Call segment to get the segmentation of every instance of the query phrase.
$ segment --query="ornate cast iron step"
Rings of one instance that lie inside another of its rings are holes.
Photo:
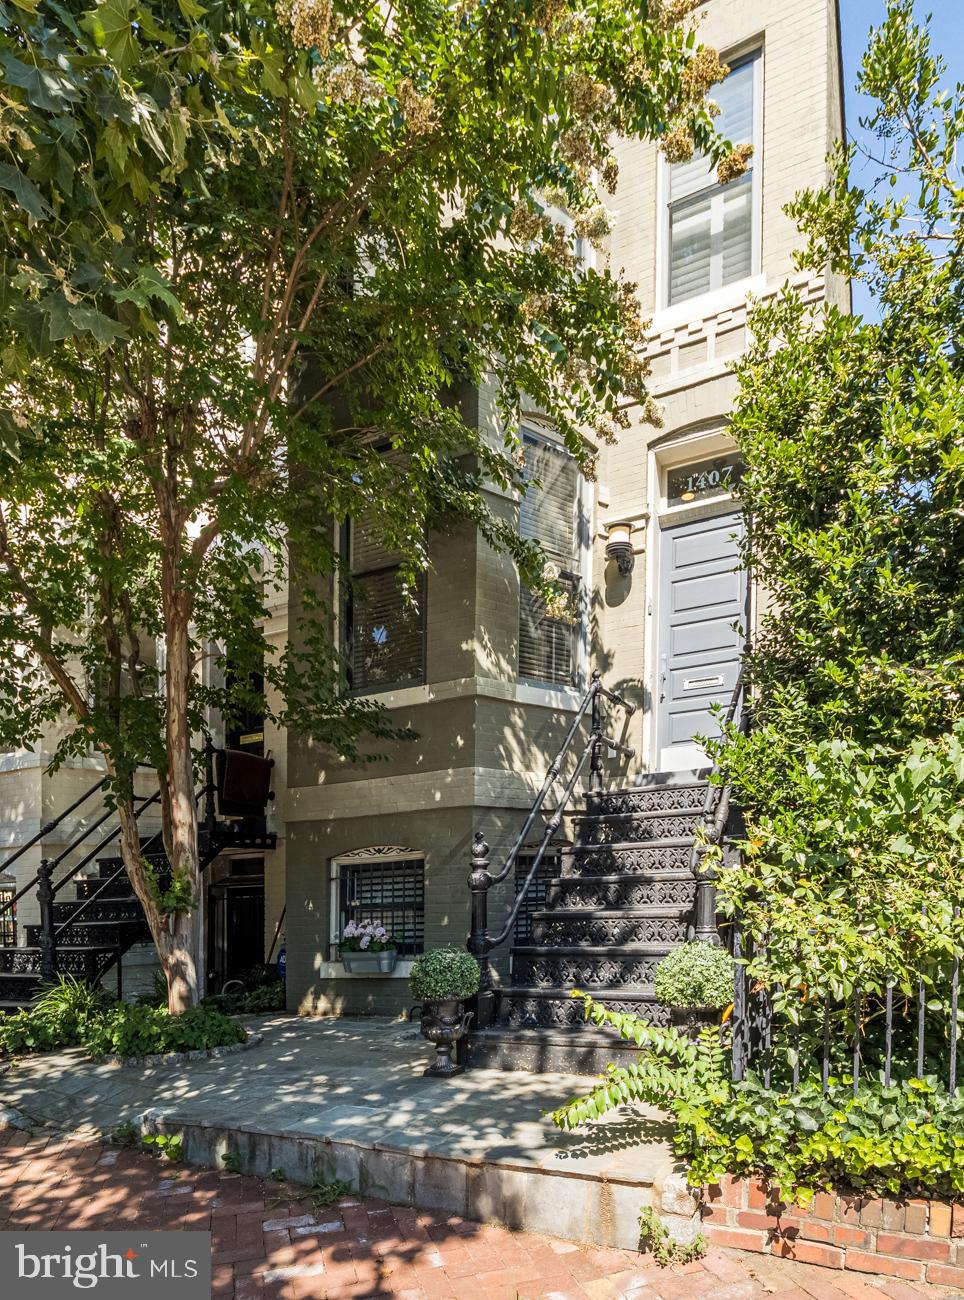
[[[706,794],[707,782],[671,784],[601,792],[591,792],[586,795],[586,810],[588,814],[606,816],[669,811],[702,811]]]
[[[83,915],[84,920],[89,922],[138,920],[142,915],[142,909],[139,900],[129,892],[122,896],[104,894],[84,910]],[[54,920],[59,925],[71,918],[82,905],[82,897],[67,901],[58,901],[53,904]]]
[[[113,959],[117,952],[116,944],[88,946],[61,945],[57,950],[58,970],[64,974],[87,975],[88,970],[98,966],[106,959]],[[40,950],[38,946],[25,945],[20,947],[0,948],[0,975],[40,975]]]
[[[512,987],[534,987],[564,991],[576,987],[592,991],[600,987],[621,989],[652,984],[659,961],[676,945],[671,943],[615,947],[605,946],[573,946],[549,948],[534,946],[514,948],[512,962]]]
[[[605,875],[556,877],[547,882],[546,905],[558,913],[571,909],[608,909],[637,908],[642,906],[679,907],[691,908],[695,895],[696,884],[694,879],[675,870]]]
[[[596,947],[601,945],[615,947],[644,944],[675,945],[686,941],[689,909],[682,907],[672,909],[656,906],[645,906],[637,909],[620,911],[590,910],[539,911],[533,914],[532,933],[533,942],[550,948],[555,945]]]
[[[78,922],[68,924],[58,939],[58,953],[63,946],[84,948],[111,947],[115,952],[118,944],[125,950],[134,943],[150,940],[150,931],[144,914],[121,920],[113,919],[99,920],[89,919],[89,909]],[[25,929],[26,947],[39,946],[42,928],[38,925],[26,925]]]
[[[650,812],[604,815],[582,815],[572,819],[575,836],[580,845],[646,843],[678,838],[689,838],[690,842],[703,817],[700,811],[691,810],[686,812]]]
[[[671,871],[689,876],[692,836],[661,840],[650,844],[640,844],[634,841],[603,844],[577,844],[561,850],[561,874],[566,877],[603,876],[647,873],[654,871]]]
[[[566,989],[544,989],[536,987],[517,987],[501,991],[497,1021],[498,1025],[517,1029],[567,1027],[586,1027],[582,1002],[571,997]],[[593,988],[593,995],[613,1010],[625,1014],[637,1015],[649,1023],[664,1025],[669,1023],[669,1010],[656,1002],[651,986],[642,988],[606,987]]]

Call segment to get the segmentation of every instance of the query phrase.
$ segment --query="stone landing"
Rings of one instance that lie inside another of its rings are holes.
[[[638,1213],[644,1205],[655,1205],[675,1235],[684,1238],[695,1230],[694,1207],[675,1168],[666,1121],[642,1110],[616,1114],[577,1134],[561,1134],[543,1114],[592,1083],[582,1075],[474,1070],[447,1082],[420,1077],[433,1052],[411,1024],[383,1019],[327,1020],[280,1016],[252,1022],[264,1040],[244,1053],[217,1060],[188,1061],[179,1070],[139,1068],[94,1063],[75,1051],[25,1058],[3,1076],[4,1103],[62,1129],[107,1133],[124,1121],[182,1137],[187,1162],[224,1169],[223,1155],[236,1152],[241,1172],[264,1176],[277,1169],[296,1182],[346,1180],[362,1195],[582,1242],[632,1249],[638,1245]]]

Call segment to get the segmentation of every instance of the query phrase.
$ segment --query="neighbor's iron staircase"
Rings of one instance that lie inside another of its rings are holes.
[[[139,899],[135,896],[120,855],[108,852],[121,831],[116,824],[95,840],[95,836],[116,814],[109,806],[55,857],[43,859],[36,874],[0,905],[0,934],[0,1012],[11,1012],[29,1005],[42,987],[60,975],[72,975],[90,984],[98,984],[112,968],[116,971],[118,998],[123,994],[123,956],[134,944],[151,941],[150,931]],[[195,795],[204,812],[199,825],[199,847],[202,872],[219,854],[233,850],[273,850],[277,836],[266,829],[263,808],[233,822],[218,816],[220,788],[215,775],[215,755],[231,751],[216,751],[209,741],[205,751],[205,782]],[[100,779],[0,865],[5,872],[74,813],[107,789],[107,777]],[[141,841],[141,854],[153,868],[162,891],[170,882],[170,868],[159,831]],[[17,904],[35,890],[40,921],[22,926],[16,920]],[[135,820],[160,801],[159,793],[135,797]],[[58,868],[80,851],[81,856],[60,879],[54,879]],[[81,874],[95,864],[97,875]]]

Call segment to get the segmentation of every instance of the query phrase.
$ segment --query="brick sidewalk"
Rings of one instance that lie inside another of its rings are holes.
[[[789,1262],[713,1250],[701,1261],[681,1267],[657,1268],[650,1256],[628,1251],[598,1249],[352,1197],[326,1208],[317,1209],[301,1188],[243,1176],[170,1166],[136,1153],[73,1139],[34,1138],[0,1131],[0,1228],[91,1229],[136,1225],[147,1228],[212,1230],[214,1250],[214,1296],[228,1300],[338,1300],[385,1295],[404,1300],[586,1300],[615,1300],[619,1297],[659,1300],[725,1300],[769,1296],[777,1300],[916,1300],[949,1295],[944,1289],[848,1275]],[[4,1295],[19,1300],[4,1283]]]

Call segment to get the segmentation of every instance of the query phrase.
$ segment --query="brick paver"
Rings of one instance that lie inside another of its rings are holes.
[[[900,1300],[948,1295],[944,1289],[847,1275],[792,1262],[712,1249],[703,1260],[680,1267],[658,1268],[650,1256],[631,1251],[595,1248],[354,1197],[320,1209],[302,1187],[226,1173],[173,1167],[140,1154],[69,1137],[30,1137],[9,1131],[0,1134],[0,1228],[93,1229],[132,1225],[159,1229],[212,1230],[214,1295],[225,1300],[344,1300],[391,1295],[403,1300],[630,1300],[732,1300],[768,1296],[775,1300]],[[4,1283],[3,1295],[18,1300]]]

